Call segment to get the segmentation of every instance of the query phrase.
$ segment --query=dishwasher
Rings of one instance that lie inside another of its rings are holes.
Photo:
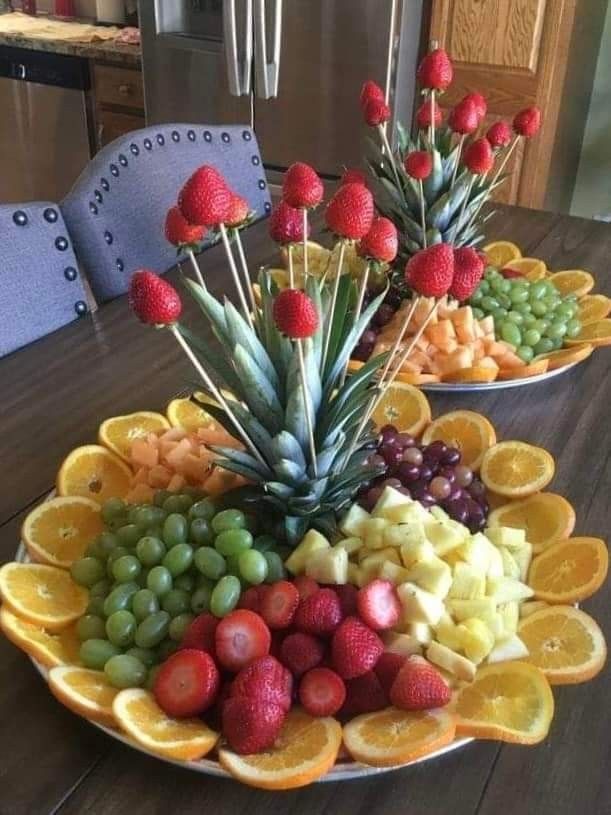
[[[79,57],[12,47],[0,46],[0,204],[44,200],[58,201],[65,196],[93,153],[90,137],[91,104],[88,60]]]

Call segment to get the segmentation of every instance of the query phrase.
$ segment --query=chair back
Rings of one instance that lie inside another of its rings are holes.
[[[5,355],[47,334],[87,313],[87,296],[80,275],[67,228],[58,205],[51,202],[36,202],[25,204],[0,205],[0,357]]]
[[[270,197],[256,137],[252,129],[244,125],[210,126],[183,124],[167,124],[137,130],[115,140],[96,155],[85,169],[62,204],[62,210],[74,241],[76,251],[98,302],[116,297],[127,290],[132,273],[138,268],[149,267],[161,273],[175,265],[177,257],[176,249],[166,241],[164,233],[166,211],[175,204],[180,188],[196,168],[206,163],[215,166],[225,177],[232,188],[246,199],[258,219],[271,211]]]

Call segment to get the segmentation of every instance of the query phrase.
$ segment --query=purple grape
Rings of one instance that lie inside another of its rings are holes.
[[[402,460],[402,451],[397,448],[396,446],[384,445],[380,449],[380,453],[386,464],[391,467],[397,466]]]
[[[382,485],[385,487],[391,487],[397,489],[403,486],[401,482],[398,478],[392,477],[390,478],[386,478]]]
[[[428,492],[428,483],[420,479],[411,483],[409,488],[411,491],[413,496],[416,497],[416,493],[423,492]]]
[[[449,466],[445,466],[440,468],[438,472],[438,476],[442,477],[448,480],[453,486],[456,480],[456,476],[455,472],[453,468]]]
[[[468,487],[472,483],[473,479],[473,473],[471,469],[465,465],[460,464],[455,467],[455,471],[456,483],[463,487]]]
[[[375,345],[377,338],[377,334],[373,329],[368,329],[363,332],[360,338],[359,342],[369,345]]]
[[[387,444],[390,442],[394,442],[398,434],[397,428],[393,425],[387,424],[382,427],[380,431],[380,444]]]
[[[444,506],[451,518],[460,523],[465,524],[469,517],[468,507],[465,499],[457,498],[459,499],[449,499],[444,502]]]
[[[436,500],[427,489],[422,489],[417,491],[412,488],[412,494],[413,498],[419,502],[425,507],[430,507],[436,505],[437,501]]]
[[[374,453],[368,457],[368,461],[367,462],[369,466],[378,467],[385,466],[386,464],[385,460],[382,456],[377,453]]]
[[[420,468],[420,477],[423,481],[428,482],[433,478],[434,473],[432,467],[425,462]]]
[[[446,499],[449,495],[452,488],[450,483],[445,477],[437,476],[430,481],[429,489],[431,494],[435,499],[440,500]]]
[[[440,460],[442,464],[449,465],[455,465],[459,463],[461,458],[461,452],[456,448],[452,447],[448,447],[446,451],[441,455]]]
[[[423,456],[421,451],[416,447],[408,447],[403,453],[402,457],[403,461],[419,466],[423,463]]]
[[[410,485],[420,479],[420,469],[415,465],[405,461],[402,461],[396,468],[395,473],[398,478],[405,484],[409,483]]]
[[[383,327],[391,320],[394,315],[394,309],[387,304],[382,304],[378,309],[375,314],[373,318],[373,323],[377,326]]]
[[[486,518],[488,516],[490,509],[489,503],[484,499],[480,499],[479,504]]]
[[[372,510],[383,491],[383,487],[377,486],[370,489],[365,495],[365,507],[368,512]]]
[[[436,440],[430,444],[425,448],[424,453],[430,457],[439,460],[445,455],[448,449],[445,443],[440,440]]]
[[[478,501],[486,497],[486,489],[483,483],[477,478],[473,478],[472,482],[468,487],[468,491],[472,498]]]
[[[407,433],[399,433],[396,438],[395,442],[398,447],[403,450],[413,447],[415,443],[414,437]]]
[[[470,518],[467,524],[471,533],[474,534],[480,531],[485,528],[486,524],[486,520],[483,516],[482,518]]]

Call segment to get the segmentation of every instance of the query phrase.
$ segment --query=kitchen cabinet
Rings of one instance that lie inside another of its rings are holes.
[[[142,74],[141,69],[112,64],[92,62],[92,80],[95,103],[96,143],[98,150],[125,133],[145,127]]]
[[[487,124],[499,118],[511,118],[517,110],[535,104],[542,109],[543,123],[539,136],[515,151],[507,168],[515,173],[498,191],[498,199],[528,207],[568,210],[574,185],[607,0],[433,0],[430,24],[430,39],[435,40],[451,54],[455,69],[455,80],[449,91],[440,98],[440,104],[447,109],[470,91],[481,91],[488,99]]]

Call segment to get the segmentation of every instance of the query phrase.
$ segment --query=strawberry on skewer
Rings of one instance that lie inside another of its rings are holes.
[[[466,136],[475,132],[479,125],[481,118],[480,111],[486,108],[485,100],[481,97],[484,107],[478,107],[477,103],[473,100],[473,94],[463,98],[451,111],[448,120],[449,126],[453,132],[459,134],[459,141],[451,182],[452,187],[455,181]]]
[[[429,133],[431,146],[435,147],[436,106],[435,94],[446,90],[453,80],[453,67],[448,55],[444,49],[437,48],[437,43],[432,42],[433,49],[422,59],[417,72],[417,78],[421,86],[429,91],[427,102],[430,106],[430,126]]]
[[[399,177],[393,153],[387,137],[386,126],[391,117],[391,110],[387,103],[384,91],[372,80],[367,80],[362,87],[360,97],[361,108],[365,122],[368,126],[377,128],[384,151],[387,155],[397,185],[400,186]]]
[[[278,243],[288,248],[289,282],[290,288],[295,288],[295,280],[293,255],[295,244],[302,242],[306,242],[309,237],[309,223],[303,219],[301,211],[289,205],[286,201],[281,200],[270,216],[269,229],[271,238]],[[304,226],[307,226],[307,233],[304,234]]]
[[[316,207],[321,203],[324,193],[324,186],[316,171],[309,165],[302,162],[296,162],[288,168],[283,181],[283,200],[290,206],[302,211],[303,253],[304,275],[306,282],[309,274],[308,263],[308,250],[307,239],[309,234],[308,217],[308,211]]]
[[[204,284],[202,275],[194,253],[194,248],[199,251],[205,232],[205,227],[201,225],[193,225],[187,221],[178,206],[172,206],[167,213],[165,223],[165,236],[169,243],[173,244],[179,251],[185,251],[189,258],[198,281],[203,286]]]
[[[256,305],[246,258],[240,232],[244,228],[249,225],[250,215],[248,200],[236,193],[232,193],[232,197],[230,211],[226,225],[230,230],[236,245],[242,273],[244,281],[244,286],[249,295],[250,307],[253,314],[256,314]]]
[[[413,151],[406,156],[404,162],[404,169],[408,175],[418,181],[421,216],[421,223],[423,245],[425,249],[427,245],[426,229],[425,206],[425,200],[423,186],[423,181],[428,178],[432,170],[433,164],[431,155],[426,151]]]

